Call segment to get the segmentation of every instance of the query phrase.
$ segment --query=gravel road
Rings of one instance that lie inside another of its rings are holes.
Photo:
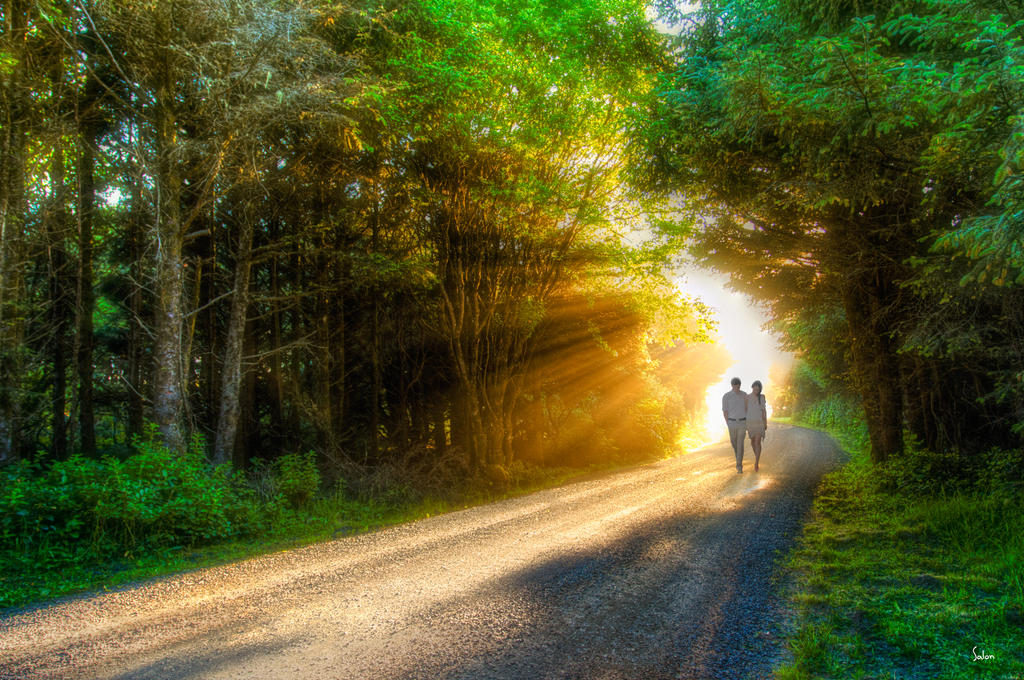
[[[790,548],[822,474],[835,466],[841,455],[824,435],[795,427],[773,426],[765,443],[760,473],[737,474],[728,444],[715,445],[673,459],[478,508],[464,510],[407,525],[163,579],[116,592],[69,599],[0,617],[0,678],[211,679],[520,679],[557,678],[642,680],[659,678],[764,678],[782,655],[778,635],[785,617],[778,600],[779,554]]]

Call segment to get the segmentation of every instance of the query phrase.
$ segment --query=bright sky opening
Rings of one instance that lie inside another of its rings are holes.
[[[708,442],[716,442],[728,436],[721,410],[721,397],[731,388],[730,379],[735,376],[742,380],[742,390],[749,392],[752,381],[760,380],[766,397],[768,414],[771,418],[773,386],[770,376],[780,373],[772,367],[787,368],[792,364],[793,355],[780,349],[777,338],[763,328],[767,320],[765,311],[746,295],[727,289],[724,276],[693,268],[686,271],[679,285],[687,294],[696,296],[713,309],[718,325],[719,341],[732,355],[733,363],[717,382],[707,388],[705,400],[707,409],[706,426]]]

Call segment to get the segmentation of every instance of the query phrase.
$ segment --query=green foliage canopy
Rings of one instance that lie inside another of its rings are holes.
[[[969,439],[1001,438],[997,432],[1024,420],[1020,379],[1024,363],[1013,342],[1021,321],[1005,305],[1020,306],[1022,276],[1019,166],[1021,111],[1021,24],[1006,3],[930,0],[919,3],[803,3],[743,0],[702,4],[681,36],[677,66],[666,75],[641,136],[647,141],[637,154],[641,177],[649,188],[682,192],[685,213],[700,229],[693,249],[702,261],[730,273],[733,285],[769,303],[777,326],[826,373],[840,372],[862,397],[876,460],[900,453],[904,422],[931,445],[971,446]],[[986,346],[989,366],[980,366],[964,348]],[[924,394],[923,381],[947,397],[945,405]]]

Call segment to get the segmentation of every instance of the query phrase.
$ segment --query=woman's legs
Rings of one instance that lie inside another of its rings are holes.
[[[755,456],[755,461],[754,470],[759,471],[759,460],[762,448],[762,435],[758,434],[750,434],[751,447]]]

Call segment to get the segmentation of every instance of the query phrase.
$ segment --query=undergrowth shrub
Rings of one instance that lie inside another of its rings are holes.
[[[901,455],[892,457],[884,463],[874,466],[875,478],[882,490],[898,492],[903,495],[924,496],[947,495],[956,493],[977,494],[995,494],[1001,496],[1020,496],[1024,490],[1024,450],[993,448],[985,452],[952,450],[928,451],[908,432],[904,432],[905,450]],[[848,450],[867,451],[870,445],[862,409],[854,398],[837,393],[823,396],[816,401],[804,403],[794,420],[812,427],[828,431]]]
[[[800,420],[804,421],[813,426],[832,431],[845,431],[863,420],[863,415],[859,405],[854,400],[837,394],[825,396],[826,397],[805,407],[800,413]]]
[[[795,416],[795,421],[811,427],[827,431],[837,438],[844,449],[851,451],[867,450],[869,440],[868,432],[862,409],[855,398],[837,393],[823,396],[820,400],[803,403]]]
[[[671,450],[677,439],[683,421],[679,414],[672,413],[671,399],[648,397],[637,402],[627,412],[626,427],[619,431],[613,429],[612,436],[618,439],[618,450],[630,452],[639,456],[661,457]]]
[[[993,494],[1001,496],[1020,494],[1024,477],[1024,451],[994,448],[982,453],[971,453],[953,450],[934,452],[923,449],[918,443],[908,436],[906,449],[903,454],[888,461],[881,467],[879,479],[885,488],[912,495],[927,496],[963,493]]]
[[[321,486],[322,478],[317,463],[315,452],[311,451],[304,454],[293,453],[283,455],[271,461],[256,459],[252,461],[252,469],[249,476],[249,482],[265,508],[275,517],[279,517],[282,511],[297,510],[307,507],[316,495]],[[339,487],[343,483],[339,480]]]
[[[293,453],[284,455],[275,461],[274,466],[277,476],[278,489],[293,509],[303,507],[311,501],[318,491],[321,481],[321,476],[317,467],[316,454],[312,450],[304,454]]]
[[[70,460],[44,464],[21,461],[0,470],[0,558],[9,566],[47,569],[71,563],[124,557],[145,550],[176,546],[189,546],[228,538],[252,531],[258,525],[260,512],[253,495],[239,475],[231,473],[227,467],[211,468],[205,461],[202,441],[197,438],[184,453],[174,453],[153,442],[137,442],[137,452],[123,461],[109,456],[96,460],[74,455]]]

